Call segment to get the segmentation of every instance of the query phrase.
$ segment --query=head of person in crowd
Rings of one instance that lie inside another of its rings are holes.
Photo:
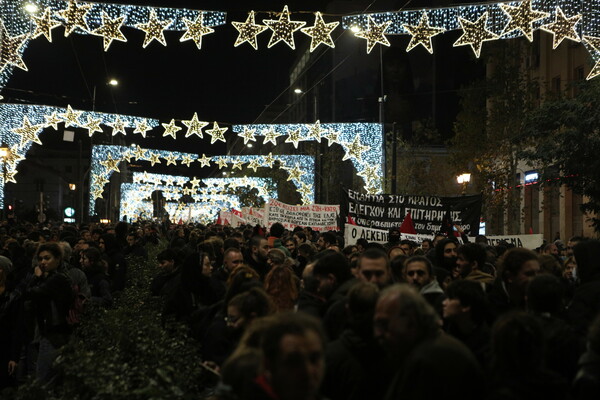
[[[546,313],[552,315],[558,314],[563,311],[565,305],[564,300],[565,288],[556,276],[549,274],[540,274],[531,280],[527,288],[527,309],[535,314],[541,314]]]
[[[299,230],[294,232],[293,237],[295,239],[298,246],[307,242],[307,238],[305,233],[303,231]]]
[[[41,243],[37,249],[35,259],[37,260],[37,264],[41,271],[45,275],[54,272],[61,268],[63,265],[63,250],[61,246],[57,243]]]
[[[373,337],[373,320],[375,309],[379,295],[379,289],[377,285],[365,282],[360,282],[353,286],[348,293],[348,300],[347,307],[348,319],[347,323],[348,327],[358,334],[363,338],[367,339]]]
[[[350,269],[346,257],[342,254],[336,251],[330,250],[326,250],[314,261],[313,276],[318,282],[318,294],[325,298],[329,298],[338,287],[351,278]]]
[[[250,267],[245,265],[240,265],[233,270],[229,276],[227,282],[227,289],[224,300],[225,312],[227,311],[226,306],[231,299],[238,294],[246,291],[253,287],[262,287],[260,277],[256,271]]]
[[[319,399],[318,392],[325,372],[324,353],[325,336],[321,324],[317,319],[302,313],[281,313],[273,316],[268,326],[265,327],[262,336],[261,347],[263,355],[263,367],[264,375],[257,379],[265,392],[272,392],[274,398],[294,400],[304,400]]]
[[[546,254],[550,255],[557,256],[559,255],[559,251],[557,245],[553,243],[549,243],[545,245],[542,250],[542,254]]]
[[[368,247],[369,243],[366,239],[362,238],[359,238],[356,243],[357,248],[360,253],[361,253]]]
[[[568,241],[566,247],[566,257],[570,257],[574,255],[573,250],[576,245],[580,242],[586,239],[580,236],[572,236]]]
[[[424,256],[414,256],[407,259],[404,264],[403,273],[403,281],[420,290],[427,285],[432,282],[435,278],[433,267],[429,259]]]
[[[473,243],[466,243],[457,248],[457,262],[456,262],[459,273],[462,278],[465,278],[474,272],[480,271],[485,264],[487,257],[484,247],[479,244]]]
[[[447,296],[443,303],[443,318],[460,326],[466,324],[479,325],[485,322],[486,314],[486,295],[480,283],[468,280],[456,280],[449,284],[446,291]]]
[[[264,283],[265,290],[269,295],[273,301],[278,312],[285,311],[289,311],[293,310],[298,298],[298,289],[297,278],[291,268],[285,263],[273,266],[265,278]]]
[[[278,238],[282,238],[283,234],[284,234],[285,230],[284,226],[280,223],[276,221],[271,227],[269,232],[272,237]]]
[[[253,287],[246,291],[238,294],[229,300],[227,307],[227,313],[226,318],[227,326],[235,339],[239,340],[244,332],[252,323],[256,319],[273,313],[275,309],[271,299],[263,289],[259,287]]]
[[[404,284],[395,284],[383,290],[380,294],[376,307],[374,317],[374,335],[393,360],[400,362],[422,341],[432,339],[439,335],[440,321],[436,312],[422,296],[411,286]]]
[[[157,258],[158,266],[162,272],[168,273],[173,271],[176,267],[176,263],[177,255],[175,251],[171,249],[166,249],[157,254]]]
[[[100,249],[107,254],[111,255],[120,251],[121,247],[117,240],[116,236],[113,234],[107,233],[102,235],[98,241]]]
[[[379,249],[373,248],[369,248],[360,255],[358,262],[358,276],[361,281],[376,284],[380,289],[390,284],[392,281],[390,266],[390,261],[386,253]]]
[[[251,256],[254,260],[262,263],[266,263],[269,249],[268,240],[261,236],[255,236],[251,238],[250,246]]]
[[[90,276],[99,273],[105,274],[108,268],[108,264],[102,258],[102,254],[97,248],[91,247],[81,252],[81,267],[84,272]]]
[[[267,257],[267,264],[268,264],[270,268],[272,268],[276,266],[281,266],[285,264],[286,262],[287,256],[282,250],[275,248],[269,250]]]
[[[288,250],[293,257],[297,254],[297,245],[296,240],[292,237],[291,236],[286,238],[283,242],[283,244]]]
[[[564,279],[571,281],[575,279],[576,275],[577,264],[574,257],[572,256],[566,259],[564,263],[564,266],[562,270],[562,274],[561,274]]]
[[[358,254],[358,250],[356,246],[354,245],[348,245],[342,249],[342,254],[344,254],[349,261],[350,261],[353,256],[353,255]]]
[[[392,277],[392,281],[395,283],[405,283],[406,281],[404,275],[404,265],[406,261],[409,257],[403,254],[402,254],[390,259],[390,266]]]
[[[323,232],[319,237],[317,241],[317,248],[320,252],[321,251],[328,249],[333,246],[337,246],[337,240],[335,234],[331,232]]]
[[[398,246],[392,246],[394,247],[390,247],[387,252],[389,259],[391,260],[402,255],[405,255],[404,251]]]
[[[575,259],[577,263],[577,276],[581,283],[583,284],[600,279],[600,240],[581,240],[573,249]]]
[[[450,238],[446,238],[439,241],[435,247],[435,260],[437,268],[442,268],[450,272],[454,270],[456,266],[457,256],[457,251],[458,245],[455,239]]]
[[[475,243],[480,244],[484,246],[488,245],[488,241],[486,236],[480,234],[475,237]]]
[[[80,231],[80,237],[86,242],[91,241],[92,239],[92,235],[90,231],[86,229]]]
[[[554,255],[548,254],[543,254],[539,256],[540,268],[540,273],[544,273],[551,274],[556,276],[560,276],[562,271],[562,266],[559,257]]]
[[[395,227],[389,229],[388,238],[388,243],[391,245],[395,245],[400,243],[401,235],[399,228]]]
[[[226,249],[232,248],[241,249],[240,244],[236,239],[229,237],[223,241],[223,248]]]
[[[425,254],[430,250],[433,248],[433,241],[430,239],[424,239],[421,244],[421,248]]]
[[[402,240],[401,240],[399,245],[400,249],[404,252],[405,255],[409,256],[413,255],[414,249],[414,244],[411,240],[406,239]]]
[[[244,251],[246,246],[246,241],[242,232],[238,231],[234,231],[230,236],[230,239],[237,241],[238,245],[237,247],[241,250]]]
[[[244,263],[243,255],[240,249],[231,247],[224,251],[223,260],[223,268],[228,274],[232,272],[235,268]]]
[[[439,242],[439,241],[443,240],[447,238],[445,234],[440,232],[439,232],[435,234],[434,237],[432,244],[433,245],[432,248],[435,248]]]
[[[522,248],[513,248],[504,254],[500,262],[499,273],[508,293],[510,301],[513,305],[520,307],[524,306],[525,295],[529,282],[540,272],[540,266],[537,254],[530,250]]]
[[[298,259],[303,258],[307,262],[311,262],[316,254],[317,253],[316,249],[312,243],[303,243],[298,246],[298,250],[297,257]]]
[[[138,241],[139,239],[135,231],[131,231],[127,234],[126,238],[127,244],[129,247],[133,247],[138,244]]]
[[[100,237],[104,234],[104,231],[101,229],[97,228],[93,230],[91,234],[91,240],[95,242],[99,242],[100,241]]]

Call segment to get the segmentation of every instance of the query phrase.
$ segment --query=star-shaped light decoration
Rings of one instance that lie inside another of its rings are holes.
[[[112,136],[115,136],[120,133],[124,135],[126,135],[126,133],[125,129],[127,126],[126,121],[121,120],[119,115],[117,115],[115,119],[112,123],[108,123],[106,124],[112,128]]]
[[[18,145],[14,145],[9,147],[7,157],[6,155],[5,161],[8,169],[13,170],[15,170],[20,161],[24,160],[25,159],[24,155],[19,152],[19,148]]]
[[[300,169],[298,164],[297,164],[292,168],[287,169],[288,173],[288,176],[287,181],[293,180],[297,180],[299,181],[302,176],[303,174],[304,176],[304,171],[301,170],[303,169]]]
[[[262,166],[257,158],[253,158],[248,164],[246,167],[246,168],[251,169],[255,172],[258,170],[256,169]]]
[[[102,175],[103,176],[97,176],[96,179],[96,184],[101,187],[102,187],[107,183],[109,182],[109,179]]]
[[[321,128],[320,120],[317,120],[314,124],[310,125],[310,124],[305,126],[308,130],[308,134],[306,138],[307,139],[313,139],[319,142],[320,144],[322,137],[323,139],[323,134],[327,133],[328,131],[329,130]]]
[[[92,137],[95,132],[99,132],[102,133],[103,131],[100,125],[103,121],[100,119],[95,119],[93,118],[89,115],[87,115],[87,122],[81,126],[89,131],[88,132],[89,137]]]
[[[278,20],[263,20],[263,23],[267,25],[272,32],[272,35],[268,44],[268,48],[270,48],[280,41],[284,41],[290,48],[295,49],[295,45],[293,33],[301,28],[307,23],[303,21],[290,21],[290,13],[287,5],[286,4]]]
[[[119,158],[114,159],[110,153],[108,153],[107,156],[106,160],[100,161],[100,164],[107,168],[109,173],[111,171],[120,172],[118,165],[121,161]]]
[[[44,115],[45,122],[44,127],[53,127],[54,130],[58,130],[58,124],[63,122],[63,120],[62,119],[58,117],[56,112],[54,112],[50,115]]]
[[[135,148],[135,149],[133,152],[134,157],[138,160],[142,160],[145,159],[146,155],[146,150],[141,148],[138,144]]]
[[[235,48],[245,42],[249,43],[256,51],[258,48],[257,39],[257,35],[261,33],[267,29],[267,26],[261,25],[255,23],[255,11],[250,11],[246,20],[244,23],[240,22],[232,22],[232,24],[239,33],[234,45]]]
[[[80,117],[83,113],[83,111],[74,111],[71,107],[70,105],[67,106],[67,110],[66,112],[62,114],[58,114],[58,115],[65,123],[65,127],[76,126],[74,127],[80,126],[80,122],[79,119]]]
[[[232,169],[232,170],[237,169],[242,170],[242,166],[246,163],[240,160],[236,160],[233,162]]]
[[[271,152],[266,156],[263,156],[264,160],[264,165],[269,168],[272,168],[275,161],[276,161]]]
[[[539,28],[553,34],[553,49],[556,49],[564,39],[568,39],[579,42],[580,38],[574,26],[580,21],[582,14],[577,14],[571,17],[567,18],[560,7],[556,7],[555,20],[553,23],[543,25]]]
[[[210,165],[211,157],[208,157],[204,154],[202,154],[202,157],[197,160],[200,163],[201,167],[209,167]]]
[[[329,147],[333,144],[338,143],[339,145],[340,141],[339,137],[341,134],[341,133],[332,129],[330,129],[328,134],[322,136],[328,140],[328,147]]]
[[[550,15],[549,13],[538,11],[533,11],[531,1],[526,0],[521,2],[518,6],[512,6],[500,3],[499,6],[509,18],[509,20],[502,33],[504,35],[518,29],[531,43],[533,40],[533,23]]]
[[[198,187],[201,181],[196,177],[194,177],[191,181],[190,179],[190,183],[192,186],[194,188]]]
[[[185,165],[189,168],[191,163],[195,161],[194,160],[191,155],[187,154],[186,154],[182,156],[181,164],[184,165]]]
[[[292,130],[288,132],[288,136],[285,141],[285,143],[292,143],[297,150],[298,147],[298,142],[302,140],[301,133],[300,135],[301,130],[299,129],[295,129],[297,130]]]
[[[227,167],[227,163],[228,163],[226,158],[224,157],[219,157],[216,162],[220,170],[221,169]]]
[[[34,31],[31,35],[31,39],[35,39],[42,35],[44,35],[51,44],[52,40],[52,34],[51,32],[53,29],[62,25],[60,21],[57,21],[52,18],[53,12],[50,7],[45,7],[43,14],[39,17],[32,15],[31,17],[35,25]]]
[[[151,162],[151,166],[154,166],[155,164],[159,164],[161,163],[160,159],[160,155],[157,153],[150,153],[149,159],[147,160]]]
[[[22,148],[30,142],[34,142],[41,145],[42,143],[38,136],[38,132],[42,130],[44,125],[31,124],[27,116],[24,116],[23,119],[22,126],[11,130],[14,133],[20,136],[19,148]]]
[[[166,20],[164,21],[158,20],[155,9],[151,9],[149,19],[147,23],[134,25],[139,29],[145,32],[145,36],[143,44],[143,48],[146,48],[154,39],[160,43],[164,46],[167,46],[166,40],[164,34],[164,30],[172,23],[173,19]]]
[[[473,22],[464,19],[460,17],[458,17],[461,26],[463,30],[463,34],[459,38],[453,45],[455,47],[459,46],[470,45],[477,58],[479,58],[483,42],[486,41],[496,40],[499,36],[492,32],[486,29],[486,25],[488,17],[488,12],[484,12],[477,21]]]
[[[357,174],[359,176],[363,177],[364,180],[368,185],[371,181],[375,181],[381,178],[378,172],[379,168],[377,165],[369,166],[371,165],[366,165],[364,170]]]
[[[336,47],[332,39],[331,34],[335,28],[340,24],[337,22],[325,23],[322,16],[321,12],[316,12],[314,25],[311,27],[302,28],[301,31],[310,37],[311,37],[310,52],[313,52],[321,43],[332,48]]]
[[[244,127],[244,131],[238,134],[239,137],[243,138],[244,142],[244,145],[251,141],[256,141],[255,135],[256,129],[249,129],[246,127]]]
[[[229,129],[226,127],[221,129],[216,121],[213,124],[213,128],[211,129],[206,130],[206,133],[210,135],[211,137],[211,144],[213,144],[218,140],[223,142],[227,142],[224,136],[224,133]]]
[[[164,178],[165,185],[170,186],[172,186],[174,183],[174,177],[170,176],[168,176]]]
[[[592,47],[594,51],[600,53],[600,37],[585,36],[585,34],[582,39]],[[589,80],[599,75],[600,75],[600,59],[598,59],[598,60],[592,68],[586,79],[587,80]]]
[[[193,193],[193,189],[188,187],[182,189],[182,194],[185,195],[191,195]],[[180,208],[179,204],[178,206],[178,210]]]
[[[277,137],[282,136],[278,133],[277,133],[273,127],[268,128],[270,129],[263,130],[264,139],[263,140],[263,145],[269,142],[270,142],[274,145],[277,145]]]
[[[147,172],[148,171],[144,171],[144,173],[143,173],[141,181],[145,182],[149,182],[150,180],[150,178]]]
[[[181,42],[189,40],[193,40],[196,45],[198,49],[201,49],[202,41],[202,37],[209,34],[213,33],[214,29],[208,26],[204,26],[203,17],[203,13],[199,12],[198,16],[196,17],[195,21],[190,20],[186,18],[182,18],[186,26],[187,30],[180,39],[180,43]]]
[[[134,157],[135,157],[134,152],[134,150],[130,148],[127,148],[122,154],[122,160],[128,162],[129,164]]]
[[[134,134],[139,133],[141,134],[143,138],[146,138],[146,133],[153,128],[148,125],[148,124],[146,119],[142,119],[141,121],[136,121],[135,129],[133,132]]]
[[[380,188],[377,186],[375,186],[374,184],[370,186],[365,186],[365,189],[368,194],[377,194],[380,192]]]
[[[121,16],[112,20],[110,16],[103,11],[102,14],[102,25],[98,28],[91,32],[92,34],[103,37],[103,41],[104,51],[106,52],[110,46],[113,40],[117,40],[123,42],[127,42],[127,40],[123,33],[122,34],[121,28],[124,22],[125,16]]]
[[[404,29],[408,31],[412,37],[407,47],[406,51],[408,52],[420,44],[431,54],[433,54],[432,37],[445,32],[445,28],[430,26],[427,13],[424,10],[418,25],[409,25],[407,24],[403,25]]]
[[[302,182],[301,184],[301,188],[297,191],[304,196],[308,196],[313,193],[312,192],[313,190],[311,185]]]
[[[172,119],[169,124],[162,123],[161,125],[162,125],[165,130],[162,136],[164,137],[168,136],[172,136],[173,139],[176,139],[176,133],[182,129],[181,127],[177,126],[175,121],[176,120]]]
[[[103,189],[101,188],[96,188],[91,191],[92,198],[95,200],[99,198],[102,198]]]
[[[342,161],[348,160],[350,158],[356,159],[359,163],[362,162],[362,153],[370,150],[370,146],[363,146],[360,142],[359,136],[357,135],[352,143],[346,143],[343,145],[346,151]]]
[[[70,0],[66,9],[59,11],[58,13],[64,20],[65,31],[64,36],[67,37],[74,31],[78,28],[86,32],[89,32],[89,28],[87,24],[86,18],[87,14],[92,7],[92,4],[85,4],[78,6],[77,2],[73,0]]]
[[[203,137],[202,129],[210,124],[208,122],[200,121],[196,112],[195,112],[191,120],[183,120],[182,123],[187,127],[187,131],[184,138],[188,138],[189,136],[196,135],[200,138],[204,138]]]
[[[171,165],[177,165],[177,159],[179,158],[172,153],[169,153],[165,158],[165,159],[167,162],[166,166]]]
[[[362,38],[367,40],[367,54],[369,54],[377,43],[390,47],[390,43],[385,35],[386,30],[388,29],[392,22],[391,20],[385,21],[378,25],[371,16],[368,16],[368,22],[366,31],[361,30],[355,33],[356,37]]]
[[[2,19],[0,19],[0,30],[1,34],[0,37],[2,40],[0,43],[0,71],[4,70],[6,66],[10,65],[15,66],[26,71],[28,70],[21,56],[21,49],[25,44],[28,38],[27,34],[12,37],[10,37]]]

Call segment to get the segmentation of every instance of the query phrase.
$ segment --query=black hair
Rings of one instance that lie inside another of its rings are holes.
[[[471,317],[476,324],[483,323],[487,315],[486,296],[484,290],[479,282],[461,279],[451,282],[448,286],[446,292],[448,299],[458,299],[463,307],[470,307]]]
[[[563,302],[565,291],[563,285],[557,277],[549,274],[541,274],[532,279],[527,288],[527,304],[529,309],[535,313],[545,313],[556,314],[560,312],[564,306]]]
[[[284,226],[281,223],[277,222],[273,224],[270,229],[270,235],[275,237],[277,238],[281,238],[285,230]]]
[[[338,285],[350,279],[351,278],[351,274],[347,259],[343,254],[333,250],[326,250],[318,253],[313,272],[313,276],[325,276],[331,274],[336,278]]]
[[[485,263],[487,258],[486,250],[482,245],[475,243],[465,243],[457,249],[457,254],[462,255],[471,263],[476,261],[478,266],[477,269],[481,270]]]

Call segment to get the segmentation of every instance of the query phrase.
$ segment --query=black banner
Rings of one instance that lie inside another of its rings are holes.
[[[460,225],[466,233],[473,236],[478,233],[482,204],[482,195],[475,195],[452,197],[382,194],[366,194],[347,189],[345,193],[347,201],[342,206],[342,212],[358,225],[378,229],[388,229],[400,226],[406,215],[410,212],[416,232],[420,234],[431,234],[443,230],[442,224],[447,213],[454,224]]]

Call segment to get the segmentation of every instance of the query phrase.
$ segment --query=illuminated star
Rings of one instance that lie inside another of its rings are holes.
[[[183,195],[191,195],[193,191],[192,188],[188,188],[186,187],[185,189],[184,187],[182,191]]]
[[[52,126],[54,130],[58,130],[58,124],[63,122],[63,120],[62,119],[58,117],[56,112],[53,112],[50,116],[44,115],[45,122],[44,127],[48,127]]]
[[[190,179],[190,184],[191,184],[193,188],[198,187],[201,181],[198,178],[194,177],[191,181]]]
[[[372,181],[380,178],[380,176],[378,172],[379,168],[379,166],[375,165],[371,166],[367,165],[363,171],[357,174],[359,176],[363,177],[363,178],[367,184]]]
[[[163,134],[163,137],[170,136],[174,139],[176,139],[176,133],[182,129],[181,127],[177,126],[174,119],[172,119],[169,124],[162,123],[161,125],[162,125],[165,130]]]
[[[146,155],[146,150],[142,149],[138,144],[133,152],[135,159],[140,160],[145,159]]]
[[[244,127],[244,131],[242,133],[238,133],[238,136],[243,138],[244,140],[244,145],[251,141],[256,141],[255,135],[256,129],[249,129],[246,127]]]
[[[556,7],[555,20],[553,23],[543,25],[539,28],[553,34],[553,49],[556,49],[564,39],[570,39],[579,43],[580,38],[574,26],[580,21],[582,14],[577,14],[571,17],[567,18],[560,7]]]
[[[430,26],[427,14],[424,10],[418,25],[409,25],[407,24],[403,25],[404,29],[408,31],[412,36],[406,50],[408,52],[420,44],[431,54],[433,54],[432,37],[444,32],[445,28]]]
[[[340,24],[337,22],[325,23],[320,12],[315,12],[315,21],[313,27],[302,28],[301,31],[307,35],[311,37],[310,52],[313,52],[321,43],[334,49],[335,45],[331,37],[332,31]]]
[[[344,144],[344,149],[345,147],[346,152],[342,160],[344,161],[350,158],[355,158],[358,162],[362,162],[362,153],[370,150],[370,146],[364,146],[360,144],[359,136],[357,135],[352,143],[348,143]]]
[[[91,194],[93,199],[95,200],[99,198],[102,198],[102,194],[103,190],[102,188],[97,188],[93,190],[92,189]]]
[[[278,133],[277,133],[273,127],[271,127],[267,130],[263,130],[264,139],[263,140],[263,145],[269,142],[270,142],[274,145],[277,145],[277,137],[282,136]]]
[[[307,139],[313,139],[319,142],[320,143],[324,133],[328,132],[327,130],[322,128],[318,119],[314,124],[310,125],[306,125],[306,126],[308,130],[308,134]]]
[[[187,165],[185,166],[190,167],[190,164],[195,161],[194,160],[189,154],[186,154],[182,156],[181,164],[183,165]]]
[[[502,33],[504,35],[518,29],[531,43],[533,40],[533,23],[550,15],[549,13],[538,11],[533,11],[531,1],[524,0],[517,6],[512,6],[500,3],[499,5],[504,12],[510,18]]]
[[[150,153],[150,157],[149,157],[148,161],[150,161],[152,166],[153,166],[158,163],[159,164],[161,163],[160,158],[159,160],[160,156],[158,153]]]
[[[256,51],[258,48],[257,39],[257,35],[261,33],[267,29],[267,26],[261,25],[255,23],[255,11],[250,11],[246,20],[244,23],[240,22],[232,22],[232,24],[239,33],[238,37],[234,43],[234,47],[237,47],[247,41]]]
[[[145,48],[154,40],[160,42],[163,46],[167,46],[166,40],[164,36],[164,30],[171,24],[173,20],[171,19],[163,21],[158,20],[155,9],[151,9],[149,19],[147,23],[141,24],[136,24],[135,27],[145,32],[145,36],[143,44],[143,48]]]
[[[488,12],[486,12],[481,15],[477,21],[472,22],[459,17],[459,22],[463,30],[463,34],[459,38],[453,45],[455,47],[459,46],[470,45],[477,58],[479,58],[483,42],[486,41],[497,40],[499,36],[486,29],[486,25],[488,17]]]
[[[97,176],[96,179],[96,184],[102,187],[107,183],[109,182],[109,179],[104,176]]]
[[[172,176],[168,176],[164,178],[165,184],[165,185],[170,186],[172,186],[174,183],[174,177]]]
[[[165,157],[164,157],[167,162],[167,166],[172,164],[173,165],[177,165],[177,159],[179,158],[172,153],[170,153]]]
[[[237,169],[242,170],[242,167],[245,162],[244,162],[240,160],[235,160],[237,161],[234,161],[232,166],[232,170]]]
[[[28,35],[24,34],[13,37],[9,36],[2,19],[0,19],[0,30],[1,34],[0,36],[2,40],[0,43],[0,71],[4,70],[7,65],[12,65],[27,71],[27,67],[24,62],[21,55],[21,47],[23,47],[27,41]]]
[[[226,158],[222,157],[219,157],[216,163],[219,167],[219,169],[223,169],[221,168],[227,167],[227,162]]]
[[[194,41],[198,49],[201,49],[202,39],[203,36],[213,33],[214,29],[203,24],[203,14],[201,11],[194,22],[186,18],[182,18],[187,28],[187,30],[181,38],[180,37],[180,42],[190,40]]]
[[[92,7],[92,4],[85,4],[78,6],[76,1],[71,0],[68,4],[68,8],[64,10],[58,11],[59,15],[64,19],[65,31],[64,36],[67,37],[74,31],[78,28],[86,32],[89,32],[89,28],[87,24],[86,19],[87,14]]]
[[[267,156],[263,156],[264,160],[264,163],[268,168],[272,168],[275,161],[275,159],[272,154],[271,151]]]
[[[293,33],[303,27],[307,23],[303,21],[290,21],[290,13],[286,4],[281,14],[279,20],[263,20],[263,21],[273,33],[268,44],[268,48],[270,48],[280,41],[284,41],[290,48],[295,49],[295,45],[293,35]]]
[[[312,185],[304,183],[301,183],[301,187],[302,188],[298,189],[298,192],[307,197],[313,193],[313,189]]]
[[[600,37],[598,37],[584,36],[583,38],[596,52],[600,52]],[[600,59],[599,59],[592,68],[586,79],[589,80],[599,75],[600,75]]]
[[[150,178],[147,172],[148,171],[144,171],[143,176],[142,174],[142,179],[140,179],[144,182],[149,182]]]
[[[65,127],[76,126],[74,127],[80,126],[79,118],[83,113],[83,111],[74,111],[71,107],[70,105],[67,106],[67,110],[66,112],[62,114],[58,114],[58,115],[65,123]]]
[[[128,42],[121,30],[121,26],[124,24],[125,15],[114,19],[109,18],[111,17],[103,11],[102,14],[102,25],[98,28],[91,32],[92,34],[103,37],[104,52],[106,52],[110,46],[113,40],[117,40],[123,42]]]
[[[216,120],[213,124],[213,128],[211,129],[206,130],[206,133],[210,135],[211,137],[211,144],[213,144],[218,140],[223,142],[227,142],[224,136],[224,133],[229,129],[227,128],[220,128]]]
[[[20,154],[18,145],[14,145],[14,146],[9,147],[8,153],[5,159],[5,161],[9,169],[14,170],[19,163],[21,161],[25,159],[24,155]]]
[[[133,132],[134,134],[136,133],[140,133],[144,139],[145,137],[146,139],[146,132],[152,129],[147,123],[146,119],[139,121],[136,122],[135,129]]]
[[[20,136],[20,141],[19,148],[22,148],[30,142],[34,142],[41,145],[42,143],[38,136],[38,132],[43,129],[44,125],[32,125],[26,115],[23,118],[22,126],[11,130],[14,133]]]
[[[82,125],[82,127],[88,130],[89,137],[92,137],[95,132],[99,132],[102,133],[103,131],[100,125],[102,121],[101,119],[94,119],[89,115],[87,115],[87,121],[86,123]]]
[[[384,45],[389,47],[391,45],[385,35],[386,31],[392,22],[391,20],[385,21],[378,25],[371,16],[368,16],[368,24],[366,30],[355,33],[356,37],[362,38],[367,40],[367,54],[369,54],[377,43]]]
[[[199,120],[196,111],[191,120],[185,120],[181,122],[187,127],[187,131],[185,135],[186,138],[190,136],[196,134],[199,138],[203,138],[202,129],[210,123]]]
[[[121,120],[119,115],[117,115],[115,119],[112,123],[107,123],[108,126],[112,127],[112,136],[116,136],[117,134],[121,133],[126,136],[126,132],[125,129],[127,125],[125,121]]]
[[[298,148],[298,144],[300,140],[302,140],[300,133],[300,129],[296,129],[288,133],[288,137],[286,138],[285,143],[292,143],[296,149]]]
[[[309,205],[313,203],[313,202],[310,197],[306,196],[302,196],[301,202],[302,200],[302,205]]]
[[[298,164],[296,164],[294,168],[287,169],[289,175],[288,176],[287,181],[293,180],[297,180],[299,181],[302,176],[303,174],[304,176],[304,172],[300,169]]]
[[[328,131],[330,132],[322,137],[326,138],[328,141],[328,147],[329,147],[333,144],[338,143],[339,145],[340,141],[339,137],[341,134],[341,133],[337,131],[331,130]]]
[[[53,12],[50,7],[46,7],[41,17],[31,16],[36,26],[34,31],[31,36],[31,39],[35,39],[43,34],[49,42],[52,42],[52,34],[51,32],[53,29],[62,25],[60,21],[57,21],[52,18]]]
[[[106,160],[100,161],[100,164],[107,168],[109,173],[111,171],[120,172],[118,165],[121,161],[120,159],[113,159],[111,154],[109,153],[108,152]]]
[[[257,158],[255,158],[251,160],[246,167],[246,168],[251,169],[255,172],[257,171],[257,168],[261,166],[260,163]]]
[[[199,164],[200,162],[201,167],[209,167],[210,165],[211,157],[208,157],[204,154],[202,154],[202,157],[198,159]]]
[[[368,194],[377,194],[380,192],[380,188],[374,185],[370,186],[365,186],[365,189]]]

